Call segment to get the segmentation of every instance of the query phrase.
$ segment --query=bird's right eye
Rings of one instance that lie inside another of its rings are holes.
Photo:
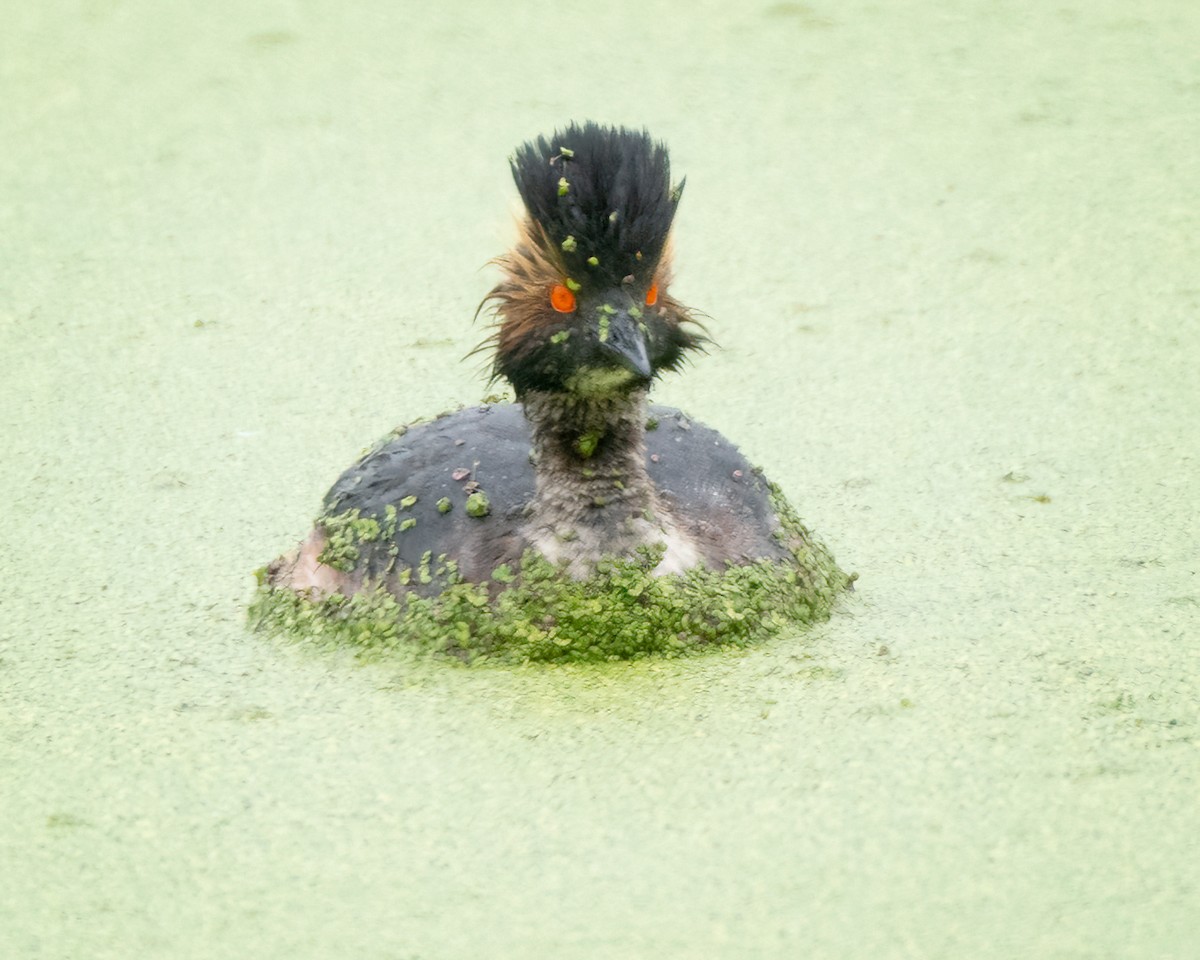
[[[550,301],[551,305],[557,312],[564,313],[568,313],[573,312],[576,306],[576,299],[574,293],[566,286],[562,284],[558,284],[553,287],[550,292]]]

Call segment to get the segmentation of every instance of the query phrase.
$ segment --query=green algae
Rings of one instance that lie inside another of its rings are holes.
[[[490,502],[485,493],[478,491],[470,494],[467,498],[465,506],[466,511],[469,516],[479,518],[486,516],[490,513]]]
[[[320,562],[342,572],[348,572],[353,569],[360,556],[358,545],[364,542],[377,542],[385,533],[384,524],[373,518],[361,517],[357,509],[322,518],[327,540],[327,544],[318,557]],[[394,507],[389,506],[388,519],[394,519]]]
[[[261,584],[251,607],[251,621],[259,628],[316,647],[353,648],[363,657],[438,655],[470,662],[516,663],[546,661],[599,662],[658,656],[675,657],[718,647],[744,646],[825,618],[854,577],[841,571],[825,548],[813,539],[774,487],[771,495],[782,522],[781,537],[791,550],[791,560],[762,560],[720,571],[699,566],[680,574],[654,576],[663,549],[643,548],[632,557],[606,560],[586,579],[574,579],[533,550],[526,552],[517,570],[499,565],[486,583],[462,581],[452,562],[426,555],[417,569],[401,571],[400,583],[439,584],[441,591],[432,597],[409,592],[398,597],[381,584],[347,595],[314,596]],[[362,523],[347,518],[341,530],[364,530]]]
[[[581,435],[576,442],[575,447],[580,456],[585,459],[590,459],[595,452],[601,438],[601,433],[597,430],[593,430]]]

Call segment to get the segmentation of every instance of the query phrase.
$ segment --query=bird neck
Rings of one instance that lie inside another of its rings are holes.
[[[526,542],[550,561],[563,564],[570,576],[587,577],[605,556],[632,557],[640,547],[665,547],[674,571],[696,562],[691,553],[671,554],[675,527],[661,504],[647,470],[645,457],[646,391],[620,396],[582,398],[571,394],[528,391],[521,397],[533,438],[535,489],[524,530]]]
[[[535,465],[537,507],[561,513],[561,519],[598,521],[614,511],[625,516],[650,510],[655,506],[654,488],[645,465],[646,392],[642,390],[616,396],[582,397],[571,393],[528,391],[521,399],[531,428]]]
[[[590,576],[604,559],[613,557],[634,558],[643,547],[662,550],[655,574],[679,573],[704,561],[701,546],[684,530],[658,492],[647,470],[645,439],[647,408],[645,390],[625,395],[584,398],[570,394],[527,391],[521,398],[531,429],[534,455],[535,493],[522,531],[526,544],[576,578]]]

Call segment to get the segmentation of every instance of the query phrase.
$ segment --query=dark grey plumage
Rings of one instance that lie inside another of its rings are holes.
[[[598,282],[618,287],[629,276],[639,279],[653,277],[665,248],[684,183],[672,186],[667,148],[643,130],[602,127],[589,121],[581,126],[573,123],[549,137],[540,137],[519,147],[512,160],[513,177],[528,213],[562,252],[562,261],[572,276],[596,278]],[[598,265],[588,264],[589,257],[599,261]]]

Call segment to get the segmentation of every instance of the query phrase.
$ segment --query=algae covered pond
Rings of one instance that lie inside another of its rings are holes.
[[[1200,939],[1200,652],[1197,262],[1196,5],[917,3],[614,4],[581,8],[225,3],[187,10],[142,1],[54,3],[9,9],[0,49],[0,483],[0,956],[18,958],[646,957],[1191,958]],[[254,570],[303,536],[326,488],[365,447],[399,423],[477,400],[488,390],[470,351],[487,333],[470,319],[493,279],[481,266],[513,237],[507,156],[520,141],[581,118],[646,126],[671,146],[675,175],[689,177],[677,224],[675,290],[703,311],[720,348],[662,384],[654,396],[721,430],[767,471],[858,585],[827,622],[740,650],[632,663],[471,667],[354,656],[280,644],[245,628]]]

